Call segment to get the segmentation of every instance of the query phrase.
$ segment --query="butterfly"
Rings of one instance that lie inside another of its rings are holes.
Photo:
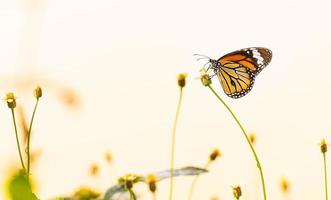
[[[217,60],[204,56],[210,60],[205,64],[209,64],[207,71],[210,69],[215,73],[211,76],[217,75],[223,89],[226,95],[232,98],[239,98],[244,96],[250,92],[254,84],[255,79],[258,74],[269,64],[272,58],[272,51],[266,48],[258,47],[252,47],[235,51],[227,54],[223,56]]]

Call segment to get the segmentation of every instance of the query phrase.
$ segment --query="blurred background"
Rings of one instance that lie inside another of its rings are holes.
[[[213,85],[230,105],[248,131],[256,134],[256,148],[265,171],[267,188],[270,199],[322,199],[324,195],[322,156],[318,144],[322,136],[330,140],[331,65],[329,60],[331,51],[330,0],[284,0],[272,1],[252,0],[226,1],[206,0],[161,1],[143,0],[80,0],[0,0],[0,94],[12,91],[18,96],[21,131],[25,121],[29,122],[34,104],[32,92],[36,85],[41,85],[44,93],[37,111],[32,138],[32,148],[36,155],[32,173],[35,180],[39,197],[45,199],[64,194],[71,194],[78,186],[86,185],[103,191],[116,182],[118,177],[129,172],[143,174],[169,168],[171,131],[179,92],[176,81],[177,73],[188,72],[187,85],[184,89],[183,107],[178,128],[175,162],[176,167],[191,165],[204,166],[212,149],[219,148],[224,154],[211,168],[211,173],[201,177],[194,195],[195,199],[208,199],[213,196],[218,196],[222,199],[232,199],[232,185],[241,184],[244,200],[262,199],[262,195],[259,176],[254,159],[239,129],[227,111],[197,79],[199,70],[204,63],[197,62],[194,53],[204,54],[216,59],[231,51],[252,46],[269,47],[273,52],[273,61],[258,77],[254,89],[246,96],[237,100],[227,98],[215,76]],[[6,180],[19,161],[10,111],[4,102],[0,109],[0,179],[3,193]],[[175,199],[186,199],[192,178],[180,178],[175,181]],[[290,193],[285,197],[280,188],[281,177],[286,177],[291,183]],[[168,181],[159,184],[158,199],[168,199]],[[90,167],[94,163],[101,168],[97,176],[91,176]],[[151,199],[144,186],[137,189],[143,199]],[[104,162],[105,152],[111,152],[111,164]]]

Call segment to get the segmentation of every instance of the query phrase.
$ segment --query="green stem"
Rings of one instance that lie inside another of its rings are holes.
[[[21,163],[22,167],[26,173],[26,169],[23,161],[21,150],[20,144],[17,131],[17,127],[15,117],[14,109],[12,108],[11,107],[12,116],[14,125],[16,138],[17,146],[18,150]]]
[[[324,167],[324,177],[325,181],[324,179],[325,183],[325,190],[326,200],[328,200],[328,189],[327,178],[327,174],[326,161],[326,157],[325,153],[323,153]]]
[[[27,175],[29,178],[30,172],[30,162],[31,158],[30,151],[30,144],[31,134],[32,126],[36,110],[38,105],[39,99],[37,99],[32,115],[32,116],[29,127],[28,132],[27,148]]]
[[[252,144],[245,130],[236,116],[230,108],[225,102],[215,91],[211,86],[212,85],[208,85],[208,87],[213,93],[221,102],[226,108],[235,120],[238,125],[242,131],[247,141],[254,156],[257,163],[257,166],[259,170],[262,184],[264,200],[266,200],[267,199],[266,192],[264,177],[262,167],[260,161]]]
[[[174,124],[173,126],[172,135],[171,152],[170,169],[170,189],[169,200],[172,200],[173,192],[173,180],[174,162],[175,144],[176,132],[179,115],[180,109],[181,108],[183,92],[183,89],[184,88],[180,87],[180,91],[179,98],[178,102],[177,107]]]
[[[136,197],[133,191],[131,189],[129,190],[130,196],[130,200],[136,200]]]
[[[199,174],[195,176],[191,185],[189,193],[189,198],[187,199],[192,200],[193,196],[193,193],[197,182],[200,176],[200,174]],[[211,162],[209,160],[208,162],[204,169],[207,170]]]

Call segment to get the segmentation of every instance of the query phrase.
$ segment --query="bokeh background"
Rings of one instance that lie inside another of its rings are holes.
[[[70,193],[80,185],[86,185],[103,190],[115,183],[118,177],[129,172],[143,174],[167,169],[169,165],[171,130],[179,91],[175,81],[179,72],[187,72],[188,76],[178,130],[175,163],[177,167],[191,165],[204,166],[213,147],[220,148],[224,155],[211,168],[211,173],[202,176],[195,192],[195,199],[208,199],[215,194],[222,199],[232,199],[231,185],[241,184],[245,200],[262,199],[258,172],[253,158],[239,128],[231,117],[215,98],[196,78],[203,62],[197,62],[193,54],[198,53],[217,58],[230,51],[253,46],[269,47],[273,52],[273,62],[258,76],[254,89],[246,97],[234,100],[225,96],[216,77],[213,81],[213,85],[230,105],[248,130],[255,133],[257,140],[256,147],[265,171],[267,188],[270,199],[322,199],[324,192],[321,155],[318,144],[322,136],[330,140],[331,86],[330,75],[331,17],[329,0],[283,0],[273,1],[251,0],[226,1],[206,0],[181,1],[129,0],[0,0],[0,94],[11,90],[19,97],[18,102],[22,107],[21,111],[29,120],[34,102],[32,91],[37,83],[43,87],[44,94],[37,112],[33,133],[32,146],[39,156],[34,166],[33,173],[37,183],[37,194],[43,199]],[[0,111],[0,180],[2,184],[18,161],[14,132],[9,109],[3,102]],[[175,181],[175,199],[186,199],[192,178],[180,178]],[[285,198],[280,190],[279,181],[283,175],[291,182],[291,193]],[[168,199],[168,181],[160,184],[159,199]],[[101,169],[98,177],[90,177],[89,170],[92,163],[98,163]],[[111,152],[113,157],[111,165],[104,164],[103,158],[104,152]],[[141,185],[138,189],[144,200],[152,198]]]

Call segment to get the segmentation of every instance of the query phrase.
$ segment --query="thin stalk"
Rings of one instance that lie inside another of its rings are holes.
[[[136,200],[136,197],[133,191],[131,189],[129,190],[130,196],[130,200]]]
[[[157,200],[156,196],[156,192],[153,192],[152,196],[153,194],[153,200]]]
[[[327,176],[327,172],[326,161],[326,157],[325,153],[323,153],[324,167],[324,175],[325,189],[325,194],[326,200],[328,200],[328,189]]]
[[[29,127],[28,132],[27,148],[27,174],[28,178],[30,174],[30,162],[31,158],[30,151],[30,146],[31,134],[32,126],[36,110],[38,105],[39,99],[37,99],[36,102],[32,115],[32,116]]]
[[[199,174],[195,176],[191,185],[189,193],[189,198],[187,199],[192,200],[193,196],[193,193],[197,182],[200,176],[200,174]],[[211,162],[210,159],[204,168],[206,170],[207,170]]]
[[[14,127],[15,129],[15,131],[17,146],[19,154],[20,160],[22,167],[26,173],[26,169],[24,164],[22,155],[21,150],[20,144],[17,131],[17,127],[15,117],[14,109],[12,107],[11,109],[12,115]]]
[[[177,107],[174,124],[173,126],[172,135],[171,152],[170,169],[170,189],[169,200],[172,200],[173,192],[173,179],[174,163],[175,145],[176,132],[178,120],[179,119],[179,115],[182,102],[183,91],[183,87],[180,87],[180,92]]]
[[[267,198],[265,184],[263,172],[261,164],[256,152],[248,136],[248,135],[245,130],[236,116],[230,108],[225,102],[215,91],[211,86],[212,85],[208,85],[208,87],[212,92],[220,101],[226,108],[232,116],[242,131],[242,132],[245,137],[254,156],[257,163],[257,166],[259,170],[260,174],[263,191],[264,200],[267,200]]]

